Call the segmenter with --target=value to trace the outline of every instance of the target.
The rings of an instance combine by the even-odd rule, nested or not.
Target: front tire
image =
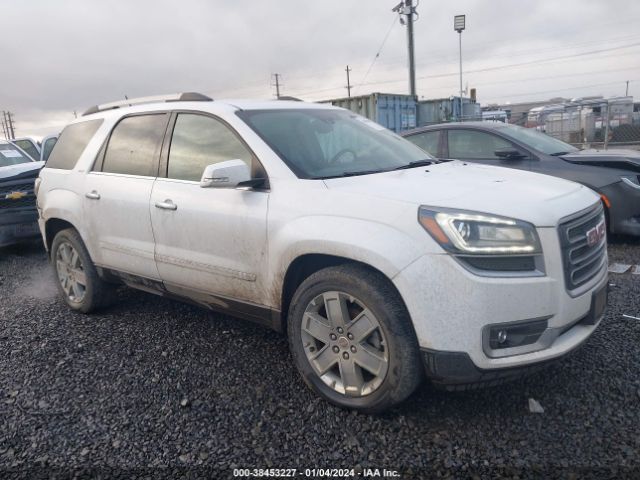
[[[328,268],[318,271],[303,281],[293,296],[288,317],[288,336],[291,351],[299,371],[309,387],[328,401],[338,406],[373,413],[382,411],[406,399],[421,382],[423,374],[418,345],[408,313],[396,290],[383,275],[364,266],[351,264]]]
[[[101,307],[108,305],[113,297],[114,287],[101,279],[78,232],[71,228],[58,232],[54,238],[51,248],[51,261],[56,277],[58,289],[67,305],[74,310],[85,313],[89,313]]]

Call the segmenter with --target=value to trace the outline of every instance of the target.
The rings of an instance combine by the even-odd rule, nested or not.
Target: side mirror
[[[208,165],[205,169],[201,179],[200,186],[203,188],[236,188],[240,183],[250,181],[251,177],[250,170],[247,164],[243,160],[235,159],[214,164]]]
[[[526,158],[526,155],[522,152],[514,148],[504,148],[502,149],[497,149],[494,153],[497,157],[508,160],[514,160]]]

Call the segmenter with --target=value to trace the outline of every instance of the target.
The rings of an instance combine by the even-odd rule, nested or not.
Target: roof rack
[[[299,99],[299,98],[291,96],[281,96],[276,98],[278,99],[276,100],[289,101],[297,101],[301,102],[304,100]]]
[[[149,103],[165,102],[188,101],[213,101],[213,99],[200,93],[194,92],[185,92],[176,94],[142,97],[107,103],[99,105],[95,105],[86,110],[83,114],[83,116],[99,112],[117,108],[142,104]]]

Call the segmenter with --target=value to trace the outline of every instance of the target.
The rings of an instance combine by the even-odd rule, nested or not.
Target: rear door
[[[255,177],[264,177],[256,157],[235,131],[219,118],[195,112],[180,112],[175,115],[171,141],[163,153],[167,163],[162,175],[155,181],[151,198],[151,218],[156,244],[155,256],[160,276],[169,291],[193,297],[198,292],[264,305],[265,287],[262,274],[266,269],[266,223],[269,192],[264,189],[240,188],[200,188],[200,180],[207,165],[234,159],[244,160],[249,166]]]
[[[108,268],[151,279],[160,280],[154,257],[154,241],[149,210],[149,201],[153,185],[158,172],[159,156],[169,117],[168,113],[150,113],[124,117],[117,123],[99,154],[92,172],[86,175],[84,198],[84,213],[89,239],[95,250],[95,263]]]
[[[522,169],[530,169],[530,165],[531,159],[528,155],[522,158],[516,159],[507,159],[499,157],[495,152],[498,150],[511,149],[522,150],[511,142],[492,133],[478,130],[458,128],[451,128],[446,131],[447,135],[445,157],[448,159],[456,159],[469,161],[491,165]]]

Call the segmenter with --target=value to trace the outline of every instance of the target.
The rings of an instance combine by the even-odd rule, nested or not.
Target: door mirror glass
[[[200,182],[201,188],[235,188],[240,184],[251,180],[250,170],[245,161],[239,159],[235,159],[209,165],[205,169]]]
[[[494,152],[496,156],[502,159],[513,160],[525,158],[526,156],[524,153],[514,148],[503,148],[497,150]]]

